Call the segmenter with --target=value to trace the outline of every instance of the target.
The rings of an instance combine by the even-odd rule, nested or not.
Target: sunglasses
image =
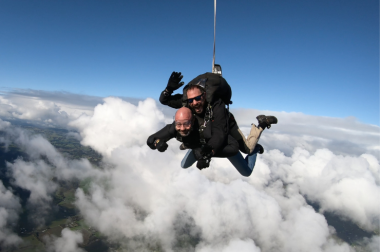
[[[193,98],[191,98],[186,101],[188,101],[188,105],[189,104],[193,103],[194,99],[196,101],[200,101],[202,97],[204,94],[203,92],[202,94]]]

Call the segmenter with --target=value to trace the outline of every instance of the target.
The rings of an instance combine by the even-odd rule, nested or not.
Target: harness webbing
[[[206,144],[206,141],[204,135],[204,131],[208,122],[212,120],[213,116],[212,106],[209,104],[206,108],[205,116],[204,118],[204,122],[201,126],[200,124],[199,132],[200,138],[200,142],[202,145]]]

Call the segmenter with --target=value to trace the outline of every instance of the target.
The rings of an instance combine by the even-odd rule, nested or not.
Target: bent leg
[[[260,127],[256,127],[253,123],[252,125],[250,133],[247,138],[245,136],[239,128],[236,121],[232,121],[230,126],[230,130],[229,134],[234,138],[236,139],[239,145],[239,150],[244,153],[248,154],[252,153],[260,137],[263,130],[264,129]]]
[[[257,154],[260,150],[259,146],[256,146],[252,152],[244,158],[243,157],[240,153],[232,157],[228,157],[229,161],[233,164],[240,174],[247,177],[250,176],[253,171],[256,162],[257,156]]]
[[[234,156],[230,157],[227,157],[229,160],[234,166],[238,171],[240,174],[247,177],[250,176],[253,170],[253,166],[252,169],[248,166],[247,162],[243,157],[240,152]]]
[[[250,152],[250,150],[248,146],[247,145],[246,138],[241,132],[236,122],[237,121],[234,121],[230,123],[230,128],[229,133],[231,136],[237,140],[239,146],[239,150],[244,153],[247,154],[251,153]]]
[[[214,157],[230,157],[236,155],[239,151],[239,145],[236,139],[230,135],[228,135],[228,143],[227,145],[223,147],[224,148],[216,153],[215,153]]]
[[[184,168],[189,168],[191,166],[197,161],[193,151],[191,148],[186,154],[181,162],[181,167]]]
[[[253,170],[256,162],[257,157],[257,153],[259,153],[260,149],[260,147],[256,145],[256,146],[253,151],[253,152],[246,156],[245,160],[247,163],[248,167],[252,170]]]
[[[252,124],[251,130],[249,135],[248,136],[246,140],[246,144],[250,151],[249,153],[255,152],[254,151],[254,150],[263,130],[261,127],[256,127],[256,125]],[[244,136],[242,132],[238,128],[239,133],[243,136]],[[245,138],[246,137],[242,138],[245,139]]]

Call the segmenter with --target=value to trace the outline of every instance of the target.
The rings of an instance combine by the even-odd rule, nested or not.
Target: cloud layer
[[[233,111],[242,130],[246,133],[258,114],[272,114],[278,117],[279,123],[263,133],[260,143],[265,147],[265,153],[259,157],[253,174],[249,178],[242,177],[226,159],[213,159],[210,168],[200,171],[195,168],[181,169],[179,164],[185,152],[178,150],[179,143],[174,140],[170,141],[168,150],[164,153],[153,151],[145,145],[146,138],[172,119],[171,110],[163,110],[152,98],[133,104],[119,98],[108,97],[92,108],[87,108],[86,113],[72,105],[70,110],[56,103],[47,103],[45,98],[38,97],[28,106],[24,95],[16,101],[10,97],[2,98],[1,113],[9,119],[22,119],[29,115],[28,120],[51,120],[51,124],[73,129],[79,132],[82,144],[90,146],[103,155],[105,166],[101,170],[93,168],[86,160],[69,160],[52,147],[48,141],[39,136],[31,136],[1,120],[0,128],[7,133],[2,142],[17,142],[32,158],[27,161],[19,159],[8,165],[17,185],[31,191],[30,201],[38,204],[39,200],[49,201],[56,186],[50,177],[56,177],[60,180],[91,178],[91,186],[88,193],[78,189],[76,193],[76,204],[87,223],[114,241],[132,250],[145,250],[159,247],[167,251],[354,251],[353,247],[337,238],[334,229],[328,225],[323,213],[329,211],[355,223],[368,232],[379,231],[379,204],[374,200],[380,196],[379,162],[378,157],[379,127],[360,123],[352,118],[326,118],[293,113],[247,110]],[[71,241],[72,251],[76,251],[80,236],[68,230],[52,245],[57,252],[62,241]],[[362,245],[375,251],[379,236],[375,236],[360,241]],[[31,115],[28,110],[38,109],[41,103],[49,108]],[[310,201],[320,206],[318,212],[311,206]],[[7,217],[1,223],[8,227]],[[7,192],[3,186],[0,197]],[[6,214],[9,208],[3,207]]]
[[[0,180],[0,247],[7,247],[21,243],[21,238],[14,234],[11,229],[14,224],[18,219],[18,214],[21,209],[21,205],[18,198],[14,196],[12,192],[6,189]]]

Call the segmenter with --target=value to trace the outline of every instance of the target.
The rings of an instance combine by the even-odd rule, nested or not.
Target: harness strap
[[[208,122],[211,120],[212,120],[213,115],[212,111],[212,107],[209,103],[208,106],[206,108],[204,120],[204,123],[200,126],[199,130],[200,142],[202,144],[206,144],[205,138],[204,135],[204,131]]]
[[[199,130],[200,142],[202,145],[206,144],[205,138],[204,135],[204,131],[206,127],[203,125],[201,125]]]

